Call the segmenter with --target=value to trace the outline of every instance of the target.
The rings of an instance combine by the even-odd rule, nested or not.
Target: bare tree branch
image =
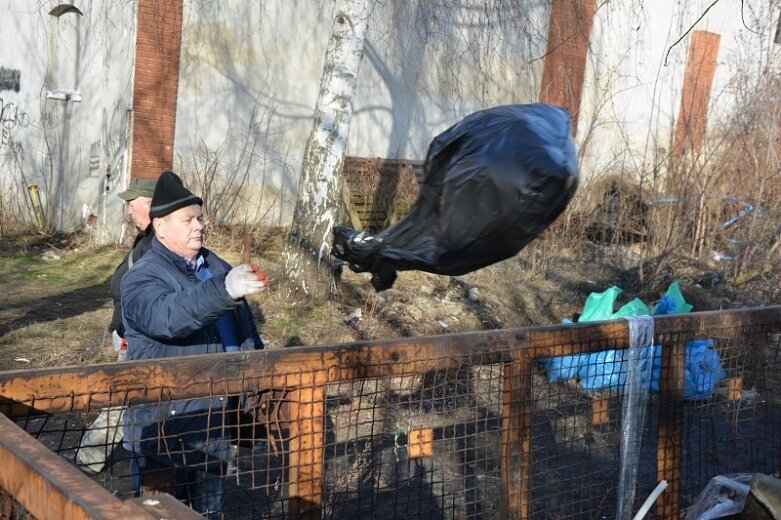
[[[705,16],[711,8],[718,4],[720,0],[716,0],[709,5],[692,25],[667,49],[665,56],[664,65],[667,66],[668,62],[669,55],[673,47],[674,47],[684,39]]]

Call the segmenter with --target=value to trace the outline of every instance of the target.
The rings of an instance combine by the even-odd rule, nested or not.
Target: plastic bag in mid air
[[[333,255],[349,263],[352,271],[373,273],[372,285],[379,291],[392,287],[398,270],[417,270],[446,275],[461,275],[513,256],[546,229],[566,207],[578,184],[577,158],[571,135],[571,122],[566,110],[543,104],[498,106],[473,113],[435,138],[429,148],[419,197],[410,211],[396,224],[375,235],[342,226],[334,227]]]

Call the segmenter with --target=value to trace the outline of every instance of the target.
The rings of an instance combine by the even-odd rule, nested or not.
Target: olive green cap
[[[126,190],[118,194],[120,198],[126,201],[130,201],[142,196],[152,198],[154,194],[154,191],[157,180],[155,179],[132,179],[129,184]]]

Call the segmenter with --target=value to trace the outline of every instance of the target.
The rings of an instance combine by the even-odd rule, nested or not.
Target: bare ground
[[[772,304],[779,301],[779,269],[767,271],[736,287],[729,273],[733,266],[671,256],[660,266],[657,261],[641,262],[633,247],[596,245],[586,241],[576,248],[547,248],[545,241],[534,243],[516,257],[461,277],[448,277],[419,272],[402,272],[392,290],[375,293],[366,274],[355,274],[346,269],[337,294],[327,301],[284,301],[280,258],[284,245],[284,229],[265,229],[255,233],[251,259],[258,261],[272,282],[270,289],[252,300],[263,337],[272,348],[305,344],[329,344],[358,340],[451,333],[472,330],[515,327],[556,323],[579,312],[589,293],[617,285],[623,288],[621,303],[638,296],[650,305],[656,301],[672,280],[679,280],[686,299],[694,305],[694,310],[710,310]],[[126,246],[98,246],[85,234],[73,234],[47,237],[19,234],[4,236],[0,241],[0,370],[104,362],[114,359],[107,328],[112,308],[108,284],[116,264],[122,259]],[[241,261],[241,234],[223,230],[211,234],[207,244],[232,263]]]

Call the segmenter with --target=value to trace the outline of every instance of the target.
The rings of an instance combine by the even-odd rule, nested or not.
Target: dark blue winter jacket
[[[125,331],[128,342],[128,359],[133,360],[224,352],[215,322],[226,313],[233,313],[241,340],[240,350],[263,348],[249,307],[244,300],[234,301],[225,288],[225,278],[231,266],[205,248],[201,250],[205,265],[212,274],[211,279],[200,281],[188,268],[185,260],[165,247],[155,238],[148,253],[135,264],[122,279],[121,290]],[[192,466],[211,466],[224,459],[228,446],[223,422],[236,400],[220,397],[131,405],[125,413],[125,448],[137,453],[169,457],[174,464]]]

